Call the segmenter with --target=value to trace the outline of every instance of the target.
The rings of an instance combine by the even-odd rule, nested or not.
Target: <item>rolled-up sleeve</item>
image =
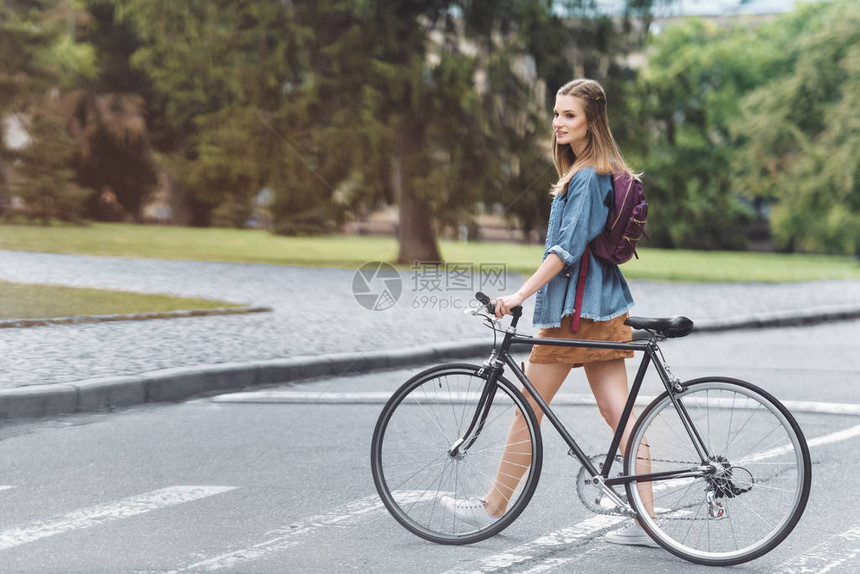
[[[592,168],[585,168],[576,173],[570,181],[567,192],[568,196],[564,208],[556,243],[548,248],[545,254],[554,253],[563,261],[565,266],[561,272],[566,273],[572,270],[581,257],[588,242],[600,234],[605,225],[608,209],[604,202],[607,189],[601,191],[597,175]]]

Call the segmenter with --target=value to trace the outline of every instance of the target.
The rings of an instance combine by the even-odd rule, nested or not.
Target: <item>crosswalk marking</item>
[[[54,517],[0,530],[0,551],[59,534],[101,525],[167,507],[204,498],[235,489],[230,486],[173,486],[116,501],[84,508]],[[625,520],[622,516],[597,515],[569,527],[552,532],[529,542],[448,570],[445,574],[468,574],[498,572],[517,572],[521,574],[539,574],[562,569],[600,549],[600,545],[583,547],[582,551],[570,552],[568,547],[593,537]],[[269,531],[248,546],[207,558],[197,554],[194,562],[173,572],[200,572],[233,569],[244,564],[281,553],[328,528],[354,526],[386,510],[377,495],[371,495],[331,510]],[[860,558],[860,524],[780,566],[779,571],[791,574],[810,573],[823,574]],[[860,436],[860,425],[808,440],[810,449]],[[766,459],[778,456],[791,449],[791,445],[784,445],[759,454],[757,459]],[[401,497],[420,496],[420,492],[404,492]],[[10,485],[0,485],[0,491],[17,487]]]
[[[476,564],[462,566],[449,570],[444,574],[466,574],[487,573],[501,571],[533,559],[538,555],[554,547],[572,544],[605,529],[611,527],[626,519],[622,516],[608,515],[596,515],[573,526],[556,531],[504,552],[478,559]],[[552,563],[553,568],[560,564]]]
[[[528,570],[523,570],[520,574],[535,574],[554,570],[575,560],[579,560],[579,555],[569,557],[540,557],[536,555],[554,546],[573,543],[623,521],[624,517],[608,515],[597,515],[571,527],[562,529],[510,550],[480,559],[472,564],[461,566],[445,572],[445,574],[482,574],[510,570],[515,565],[530,561]],[[860,435],[860,424],[849,428],[807,440],[808,448],[813,448],[854,438]],[[752,458],[763,460],[773,458],[793,450],[793,445],[788,444],[766,451]],[[829,570],[801,570],[784,570],[793,574],[809,573],[823,574]],[[856,528],[857,540],[860,540],[860,525]],[[657,490],[669,485],[664,483],[653,488]],[[841,536],[845,536],[856,531],[853,528]],[[860,557],[860,547],[856,553]],[[584,533],[577,536],[578,530]],[[819,553],[826,556],[827,552]]]
[[[860,556],[860,525],[856,525],[850,529],[816,546],[810,550],[790,560],[779,565],[774,572],[785,574],[824,574],[842,565],[852,561]],[[851,570],[856,572],[856,565]]]
[[[810,449],[819,446],[850,439],[860,435],[860,424],[852,427],[826,435],[807,440],[807,444]],[[794,446],[790,443],[781,447],[778,447],[760,454],[751,456],[742,460],[745,462],[755,462],[769,458],[773,458],[794,450]]]
[[[596,552],[602,551],[601,546],[594,546],[584,550],[578,550],[576,554],[560,557],[550,558],[539,563],[525,570],[518,571],[517,574],[543,574],[581,560]]]
[[[76,530],[100,525],[117,520],[146,513],[155,510],[204,498],[235,489],[229,486],[173,486],[108,503],[101,504],[77,510],[46,520],[40,520],[23,525],[0,530],[0,550],[5,550],[44,538]]]
[[[202,560],[166,574],[190,571],[199,572],[214,571],[230,568],[234,568],[240,564],[276,554],[300,543],[300,538],[314,533],[325,527],[334,526],[352,526],[385,508],[378,495],[372,495],[337,508],[325,513],[313,516],[270,531],[264,536],[265,540],[247,547]],[[424,492],[412,493],[408,491],[396,493],[400,501],[407,500],[412,496],[419,497],[425,494]]]

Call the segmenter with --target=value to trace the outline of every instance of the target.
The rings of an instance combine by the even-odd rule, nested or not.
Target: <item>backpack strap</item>
[[[587,244],[580,262],[580,267],[577,281],[575,301],[574,305],[575,307],[573,316],[571,318],[571,331],[576,333],[579,329],[582,308],[582,304],[584,293],[585,281],[588,271],[590,255],[590,245]]]

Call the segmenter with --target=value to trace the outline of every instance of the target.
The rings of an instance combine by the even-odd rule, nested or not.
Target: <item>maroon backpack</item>
[[[619,265],[628,261],[634,256],[638,259],[635,247],[643,234],[648,238],[644,230],[644,226],[647,220],[648,204],[640,181],[627,172],[613,176],[614,203],[610,208],[606,225],[603,232],[591,242],[591,249],[594,255],[610,263]]]
[[[638,259],[635,246],[643,234],[647,238],[644,228],[647,218],[648,204],[640,181],[627,172],[612,176],[614,196],[614,201],[610,208],[604,230],[587,245],[581,261],[577,285],[575,303],[575,311],[571,321],[571,329],[575,332],[579,330],[580,318],[585,281],[588,271],[589,251],[593,251],[595,256],[612,264],[619,265],[628,261],[634,256]]]

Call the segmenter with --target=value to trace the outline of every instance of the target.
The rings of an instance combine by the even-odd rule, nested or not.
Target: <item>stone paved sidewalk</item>
[[[368,311],[356,302],[352,290],[355,269],[306,268],[205,262],[148,260],[0,251],[0,280],[128,290],[210,298],[274,308],[272,313],[179,319],[64,325],[18,329],[0,329],[0,388],[52,384],[107,376],[135,374],[173,367],[400,348],[433,343],[482,338],[491,343],[493,333],[460,310],[470,303],[473,289],[433,293],[415,288],[415,272],[402,272],[403,292],[396,305],[384,311]],[[631,288],[637,303],[631,314],[650,316],[682,314],[701,322],[745,317],[760,312],[801,311],[847,305],[860,306],[860,281],[829,281],[787,284],[684,284],[631,281]],[[523,277],[507,275],[504,288],[484,289],[491,297],[518,289]],[[533,298],[526,302],[521,331],[530,335]],[[434,295],[447,303],[447,310],[432,304]]]

